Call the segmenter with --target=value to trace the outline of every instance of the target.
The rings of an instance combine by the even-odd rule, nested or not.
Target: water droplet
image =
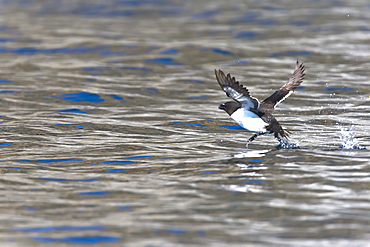
[[[341,140],[342,144],[341,142],[340,148],[345,149],[366,149],[365,147],[361,146],[357,140],[356,140],[353,132],[352,131],[352,127],[354,126],[352,126],[348,128],[342,128],[340,132],[341,136],[340,135]]]

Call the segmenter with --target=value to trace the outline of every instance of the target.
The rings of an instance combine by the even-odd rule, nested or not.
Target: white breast
[[[266,127],[269,125],[263,121],[258,115],[250,111],[246,110],[242,108],[240,108],[234,112],[231,116],[232,119],[236,122],[242,127],[252,132],[266,132]]]

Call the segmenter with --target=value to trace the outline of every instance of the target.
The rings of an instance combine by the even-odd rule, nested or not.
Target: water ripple
[[[0,144],[2,155],[0,163],[2,235],[3,245],[87,244],[141,246],[207,245],[224,246],[366,246],[369,238],[368,225],[370,217],[368,151],[359,147],[369,147],[368,128],[369,102],[368,72],[369,42],[369,4],[365,1],[289,1],[279,4],[269,1],[236,1],[231,4],[212,1],[182,2],[169,0],[107,1],[17,1],[3,1],[0,45],[2,77],[0,81],[2,134]],[[251,95],[262,101],[287,81],[298,58],[307,66],[306,78],[300,87],[274,111],[274,116],[300,145],[300,149],[276,149],[277,141],[272,136],[261,136],[245,149],[245,144],[251,133],[241,128],[224,112],[216,106],[229,100],[215,80],[213,69],[222,69],[247,86]],[[346,126],[355,126],[351,131],[340,130]]]

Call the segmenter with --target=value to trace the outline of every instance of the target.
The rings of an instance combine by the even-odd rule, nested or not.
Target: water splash
[[[276,148],[281,149],[296,149],[300,148],[299,145],[299,143],[294,142],[288,137],[282,137],[281,135],[277,135],[279,136],[275,138],[279,141],[279,143],[276,147]]]
[[[276,138],[279,142],[279,144],[274,148],[281,149],[299,149],[300,147],[298,142],[293,142],[290,138],[286,137],[278,137],[280,138]],[[246,145],[246,149],[247,147],[247,150],[250,143],[251,142],[247,142]]]
[[[351,128],[342,128],[340,132],[341,136],[340,135],[341,140],[342,144],[341,142],[340,148],[345,149],[366,149],[366,147],[361,146],[357,140],[356,139],[353,132],[352,133],[352,128],[353,126],[349,127]]]
[[[276,148],[281,149],[298,149],[300,148],[299,143],[294,142],[288,138],[283,138],[279,140],[279,144],[276,147]]]

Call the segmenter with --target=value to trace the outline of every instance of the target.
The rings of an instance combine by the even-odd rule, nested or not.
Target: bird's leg
[[[266,134],[263,132],[258,132],[260,133],[256,133],[251,137],[249,138],[246,144],[247,149],[248,147],[248,145],[259,136],[262,135]]]

